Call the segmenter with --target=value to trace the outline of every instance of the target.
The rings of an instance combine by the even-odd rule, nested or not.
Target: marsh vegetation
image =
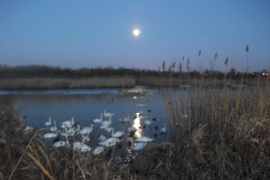
[[[64,147],[59,149],[46,147],[42,135],[43,129],[36,129],[31,133],[25,134],[25,125],[20,122],[19,114],[14,109],[1,107],[1,115],[0,119],[1,127],[0,149],[1,153],[0,161],[1,166],[0,175],[2,179],[119,179],[269,179],[270,157],[270,85],[269,78],[258,78],[246,86],[233,86],[234,80],[227,78],[221,79],[216,78],[209,82],[206,78],[192,78],[187,82],[195,82],[191,85],[182,84],[181,88],[176,89],[177,93],[170,88],[164,88],[164,102],[168,120],[168,127],[170,131],[170,142],[149,145],[138,153],[138,156],[126,164],[120,156],[107,157],[106,155],[96,156],[90,153],[80,153]]]

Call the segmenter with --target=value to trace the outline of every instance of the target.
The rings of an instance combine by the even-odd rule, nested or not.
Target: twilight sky
[[[244,70],[248,61],[250,71],[259,71],[270,67],[270,0],[264,0],[135,0],[30,0],[0,0],[0,64],[13,66],[20,65],[44,65],[75,68],[87,67],[91,68],[100,67],[117,67],[152,69],[157,69],[165,60],[167,67],[174,62],[183,64],[183,69],[186,70],[186,59],[190,59],[191,70],[198,68],[202,62],[202,69],[208,68],[213,60],[216,52],[218,53],[214,68],[218,70],[226,71],[232,67],[240,71]],[[137,37],[133,36],[132,32],[134,28],[140,28],[141,34]],[[227,56],[229,60],[228,66],[223,65]],[[249,53],[245,52],[247,44],[249,45]],[[197,56],[200,49],[201,55]]]

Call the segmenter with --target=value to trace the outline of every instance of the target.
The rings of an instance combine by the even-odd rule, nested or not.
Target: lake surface
[[[125,93],[123,96],[122,92],[129,89],[102,89],[63,90],[54,90],[32,91],[0,91],[0,102],[5,105],[14,107],[20,111],[21,115],[26,117],[23,123],[39,128],[44,127],[44,123],[48,120],[50,115],[57,123],[59,129],[60,129],[59,125],[64,121],[69,120],[73,117],[75,117],[75,121],[82,127],[89,126],[95,118],[99,118],[101,113],[105,110],[115,114],[112,118],[112,126],[117,130],[128,132],[128,128],[132,126],[133,122],[124,124],[117,121],[119,118],[127,117],[129,113],[132,120],[136,112],[145,112],[145,115],[149,115],[148,111],[151,110],[152,116],[157,121],[152,121],[152,125],[145,125],[143,120],[140,122],[142,133],[142,135],[155,139],[153,143],[157,143],[165,141],[168,141],[169,135],[161,135],[160,131],[167,119],[163,102],[163,94],[162,90],[143,87],[137,87],[140,89],[146,89],[148,93],[146,94],[140,95],[132,93]],[[100,125],[95,124],[93,133],[90,135],[91,141],[91,145],[96,146],[97,144],[97,140],[100,135],[106,133],[100,130]]]

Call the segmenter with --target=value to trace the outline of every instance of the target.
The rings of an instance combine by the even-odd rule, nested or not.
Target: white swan
[[[112,132],[112,137],[117,138],[119,138],[125,135],[124,131],[120,131],[114,132],[114,129]]]
[[[90,141],[90,137],[86,135],[82,135],[82,137],[81,138],[83,142],[87,141],[88,143]]]
[[[149,125],[153,124],[152,123],[151,120],[147,119],[145,121],[144,119],[144,124]]]
[[[100,115],[100,118],[97,118],[93,120],[93,123],[100,123],[104,120],[102,119],[103,115],[102,112]]]
[[[83,152],[90,152],[91,151],[91,147],[85,144],[82,144],[80,148],[80,151]]]
[[[161,133],[162,134],[166,134],[167,132],[166,125],[166,121],[165,124],[163,128],[162,127],[160,131]]]
[[[52,132],[56,132],[58,130],[56,125],[56,121],[54,121],[54,126],[52,127],[50,127],[50,131]]]
[[[82,144],[82,142],[78,141],[77,141],[73,143],[73,150],[80,151],[80,148]]]
[[[66,124],[64,130],[65,128],[65,132],[63,132],[59,135],[64,136],[74,136],[79,130],[80,132],[80,126],[78,123],[76,127],[68,128],[67,128]]]
[[[73,150],[79,151],[82,152],[90,152],[91,151],[91,147],[85,144],[84,143],[85,140],[84,140],[81,142],[78,141],[74,142],[73,146]]]
[[[109,133],[110,133],[115,130],[114,129],[113,127],[109,127],[105,130]]]
[[[69,128],[67,131],[68,136],[73,136],[78,132],[80,131],[80,126],[78,123],[76,127]]]
[[[23,129],[24,134],[26,134],[30,133],[35,129],[31,126],[25,126],[24,131]]]
[[[103,146],[99,146],[97,147],[93,150],[93,154],[96,155],[97,155],[103,152],[104,151],[104,147]]]
[[[45,133],[43,137],[48,139],[53,138],[55,138],[59,135],[56,133],[46,133],[46,135]]]
[[[97,139],[101,142],[102,142],[106,140],[106,138],[102,133],[101,136]]]
[[[60,147],[65,147],[63,146],[69,147],[69,142],[67,141],[58,141],[54,143],[53,147],[57,148]]]
[[[152,115],[151,111],[148,110],[148,119],[144,120],[144,124],[149,125],[153,124],[152,123]]]
[[[131,121],[130,116],[130,114],[128,114],[128,117],[125,117],[118,120],[118,121],[122,123],[126,123]]]
[[[62,141],[58,141],[54,143],[53,147],[57,148],[60,147],[65,147],[63,146],[69,147],[70,145],[69,141],[67,139],[67,135],[66,137],[66,141],[60,140]]]
[[[117,139],[119,138],[115,138],[111,137],[113,138],[109,138],[103,142],[98,143],[103,146],[107,146],[108,147],[116,145],[117,143],[121,141],[122,140]]]
[[[143,149],[147,144],[146,142],[140,142],[136,143],[136,144],[132,146],[132,150],[136,151],[139,150]]]
[[[106,129],[111,125],[112,121],[111,120],[111,115],[109,118],[109,122],[108,120],[104,121],[101,122],[100,130],[101,129]]]
[[[146,137],[147,136],[143,136],[138,138],[134,141],[139,142],[152,142],[154,139]]]
[[[115,114],[108,112],[107,113],[105,109],[103,115],[105,117],[111,117]]]
[[[66,121],[62,122],[61,127],[62,128],[64,129],[66,125],[67,128],[72,128],[70,127],[74,126],[75,122],[75,118],[73,116],[71,120],[72,121]]]
[[[88,135],[93,131],[93,127],[94,123],[93,125],[92,123],[90,127],[85,127],[81,130],[78,132],[83,135]]]
[[[51,126],[52,124],[51,120],[51,116],[50,116],[48,121],[44,123],[46,124],[43,125],[47,126]]]
[[[101,129],[107,130],[110,125],[111,124],[104,124],[106,125],[101,125],[100,128]]]
[[[188,114],[184,114],[181,116],[185,119],[189,118],[188,117]]]
[[[103,121],[100,123],[103,125],[108,125],[108,126],[112,123],[111,118],[111,116],[109,116],[109,120]]]

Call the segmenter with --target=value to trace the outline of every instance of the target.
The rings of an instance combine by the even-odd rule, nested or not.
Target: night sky
[[[165,60],[167,67],[175,61],[177,65],[182,62],[184,71],[189,57],[191,70],[198,69],[201,64],[203,69],[210,68],[210,61],[214,61],[215,52],[217,55],[213,69],[227,71],[233,67],[240,71],[244,71],[248,62],[250,71],[258,71],[270,68],[270,0],[264,0],[196,0],[109,0],[72,0],[0,0],[0,64],[12,66],[23,65],[43,65],[74,68],[117,67],[148,69],[158,69]],[[139,36],[134,36],[132,32],[137,27],[141,32]],[[224,63],[228,56],[229,61],[227,67]],[[246,49],[247,44],[249,48],[248,53]],[[200,49],[202,53],[198,56]]]

